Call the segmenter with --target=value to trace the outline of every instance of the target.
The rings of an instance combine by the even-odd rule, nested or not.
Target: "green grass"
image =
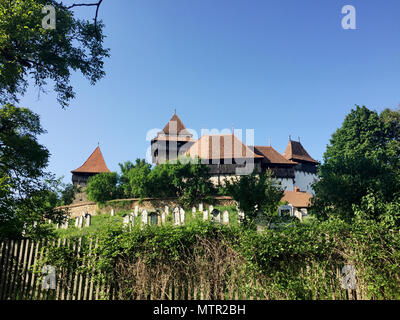
[[[133,211],[127,210],[120,210],[116,209],[115,215],[111,217],[110,213],[104,214],[100,214],[92,216],[90,227],[84,227],[80,229],[75,227],[75,218],[70,220],[68,229],[56,229],[54,224],[53,227],[57,236],[61,238],[75,238],[87,236],[94,236],[111,225],[119,225],[122,229],[123,219],[123,215],[128,214]],[[221,223],[222,221],[222,214],[226,209],[229,213],[229,225],[233,227],[238,227],[238,214],[235,206],[215,206],[214,208],[219,210],[221,213]],[[203,213],[196,210],[196,214],[193,216],[191,210],[185,210],[185,225],[189,225],[193,223],[197,220],[203,220]],[[170,214],[166,217],[166,225],[173,225],[173,214],[170,209]],[[308,216],[303,219],[302,223],[311,223],[315,220],[312,216]],[[140,224],[140,213],[135,222],[135,225]],[[209,214],[209,220],[212,218]]]
[[[61,238],[74,238],[86,236],[93,236],[105,229],[110,225],[114,225],[119,224],[122,229],[123,215],[128,214],[133,211],[127,210],[116,211],[114,217],[109,214],[100,214],[92,216],[91,221],[91,227],[75,228],[75,218],[70,220],[68,229],[56,229],[55,225],[53,225],[56,235]],[[230,222],[231,226],[238,226],[238,217],[236,209],[234,206],[215,206],[214,208],[221,211],[221,216],[223,211],[227,210],[229,212]],[[189,225],[198,219],[202,221],[204,213],[197,211],[193,218],[191,210],[185,210],[185,225]],[[173,225],[173,214],[170,210],[169,214],[166,218],[166,225]],[[140,214],[135,223],[139,223],[140,218]],[[211,219],[210,215],[208,219]],[[221,217],[222,222],[222,216]]]

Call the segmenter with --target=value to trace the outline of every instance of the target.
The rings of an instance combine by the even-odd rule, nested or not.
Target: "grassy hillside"
[[[53,226],[55,230],[58,237],[63,238],[72,238],[86,236],[91,235],[95,235],[109,226],[118,224],[123,228],[123,216],[133,211],[127,210],[121,210],[115,209],[115,215],[113,216],[109,213],[92,216],[91,223],[91,227],[84,227],[81,229],[75,227],[75,219],[70,219],[68,229],[56,229],[55,225]],[[230,225],[234,226],[238,226],[238,217],[236,208],[233,206],[215,206],[214,208],[219,210],[222,212],[226,210],[229,212],[230,220]],[[192,223],[194,219],[203,219],[203,213],[197,211],[195,217],[192,217],[192,211],[185,211],[185,225],[188,225]],[[173,215],[171,211],[170,212],[166,219],[168,224],[173,224]],[[140,213],[138,219],[134,222],[139,224],[140,217]]]

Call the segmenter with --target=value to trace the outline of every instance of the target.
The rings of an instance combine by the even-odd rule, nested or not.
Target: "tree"
[[[149,196],[149,175],[151,171],[151,165],[147,163],[144,159],[136,159],[135,165],[129,161],[119,165],[122,173],[120,178],[121,184],[125,197],[134,197],[143,198]]]
[[[216,190],[210,179],[211,177],[209,169],[206,165],[202,164],[199,158],[193,159],[188,158],[177,162],[177,164],[174,168],[176,173],[172,182],[177,191],[178,201],[182,207],[190,207],[201,201],[210,201],[210,196],[216,194]]]
[[[80,187],[76,185],[69,183],[70,184],[63,185],[63,187],[61,191],[60,189],[60,194],[59,205],[62,206],[70,205],[73,201],[76,193],[80,192]]]
[[[101,21],[97,21],[97,12],[101,1],[93,5],[97,5],[95,21],[91,22],[75,18],[72,9],[85,4],[75,4],[68,7],[53,0],[30,0],[18,1],[0,0],[0,103],[19,102],[18,96],[24,94],[27,89],[29,76],[31,77],[35,86],[39,88],[39,92],[43,92],[48,80],[54,81],[54,89],[58,96],[58,100],[62,107],[66,107],[75,94],[70,83],[71,71],[79,71],[94,84],[105,75],[103,68],[104,58],[109,57],[109,49],[103,48],[104,36],[102,32],[104,26]],[[41,22],[46,15],[41,12],[45,5],[52,5],[55,9],[56,24],[54,29],[44,29]]]
[[[104,173],[100,173],[96,175],[89,178],[87,187],[85,192],[87,193],[89,200],[94,201],[100,203],[104,203],[109,200],[116,199],[121,195],[121,191],[118,185],[118,174],[114,172],[108,172]]]
[[[18,108],[8,103],[0,109],[0,223],[2,227],[0,231],[0,236],[16,237],[21,235],[23,224],[35,221],[39,224],[46,219],[57,221],[62,220],[62,213],[54,209],[57,204],[56,188],[57,180],[43,170],[48,164],[49,151],[37,142],[37,136],[46,132],[41,128],[39,116],[26,108]]]
[[[262,212],[265,216],[270,217],[276,213],[278,206],[284,194],[283,190],[280,186],[272,177],[272,173],[268,171],[260,174],[254,172],[249,175],[245,175],[225,180],[224,192],[238,202],[239,209],[245,213],[245,219],[244,223],[248,225],[252,223],[256,218],[258,213]]]
[[[387,109],[379,115],[376,111],[372,111],[365,107],[356,106],[346,117],[341,127],[333,134],[324,156],[324,163],[319,166],[318,175],[319,179],[314,185],[316,196],[313,201],[315,213],[323,218],[336,214],[346,219],[350,219],[354,216],[353,205],[359,206],[363,198],[370,193],[380,194],[382,201],[389,202],[393,200],[400,185],[399,175],[400,147],[400,130],[399,113]]]
[[[149,178],[150,182],[150,192],[153,196],[160,197],[177,197],[179,205],[186,207],[190,207],[200,201],[206,201],[212,195],[216,193],[215,187],[210,180],[211,177],[207,166],[201,163],[200,159],[181,158],[173,163],[167,162],[156,166],[152,171]]]

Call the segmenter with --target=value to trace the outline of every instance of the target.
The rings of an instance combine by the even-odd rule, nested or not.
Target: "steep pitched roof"
[[[217,135],[204,135],[191,146],[186,153],[192,157],[198,157],[204,159],[240,159],[262,158],[262,156],[255,154],[250,148],[245,145],[235,136],[231,134],[219,134]]]
[[[259,155],[262,155],[269,163],[274,164],[287,164],[296,165],[297,163],[287,159],[283,156],[271,146],[254,146],[254,152]]]
[[[110,171],[106,165],[103,156],[99,147],[97,147],[94,151],[84,163],[82,166],[70,172],[73,173],[95,173],[110,172]]]
[[[300,142],[289,140],[289,142],[284,153],[283,154],[284,157],[289,160],[296,161],[296,160],[309,162],[317,164],[318,162],[311,157],[304,148]]]
[[[162,133],[169,135],[190,135],[192,134],[188,131],[183,123],[176,113],[175,113],[170,120],[163,129]]]
[[[297,189],[293,191],[284,191],[284,195],[282,199],[280,200],[283,202],[287,201],[290,204],[295,207],[304,208],[310,207],[312,195],[307,192],[300,191]]]

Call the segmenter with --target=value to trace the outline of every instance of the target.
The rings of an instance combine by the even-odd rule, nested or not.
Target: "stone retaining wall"
[[[178,205],[177,198],[168,198],[164,199],[156,198],[146,198],[141,200],[139,199],[130,199],[114,200],[109,202],[105,205],[100,206],[94,202],[89,202],[74,204],[68,206],[58,207],[67,211],[71,218],[75,218],[83,215],[86,213],[93,215],[108,213],[113,209],[116,211],[123,210],[134,210],[135,206],[139,206],[140,210],[146,209],[148,212],[156,209],[160,209],[164,210],[165,206],[171,207],[171,209]],[[224,196],[213,197],[212,204],[214,205],[225,206],[236,205],[236,202],[230,197]]]

